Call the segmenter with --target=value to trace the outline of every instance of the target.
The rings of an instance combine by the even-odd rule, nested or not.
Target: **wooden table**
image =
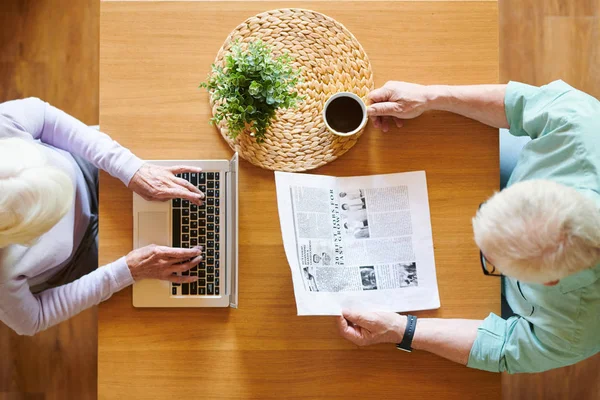
[[[345,398],[432,398],[438,399],[500,398],[500,375],[471,370],[424,352],[404,353],[387,344],[360,349],[339,337],[332,317],[296,317],[290,273],[280,235],[273,173],[242,162],[240,174],[239,309],[133,309],[129,287],[99,306],[99,399],[236,398]],[[214,128],[209,126],[210,110],[206,93],[196,87],[206,76],[219,47],[230,31],[245,18],[268,9],[296,6],[320,11],[342,22],[360,40],[372,62],[377,87],[392,79],[426,83],[474,84],[496,82],[498,77],[497,5],[493,2],[226,2],[102,2],[101,7],[100,87],[100,122],[102,129],[142,158],[150,159],[189,159],[230,158],[231,151]],[[499,279],[482,275],[469,221],[480,202],[498,188],[498,138],[496,130],[455,115],[434,112],[407,123],[403,129],[384,134],[370,126],[357,145],[340,159],[313,172],[340,176],[425,170],[427,174],[441,309],[417,314],[422,317],[483,318],[490,312],[499,312]],[[116,180],[103,173],[100,193],[100,262],[104,264],[132,250],[132,194]]]

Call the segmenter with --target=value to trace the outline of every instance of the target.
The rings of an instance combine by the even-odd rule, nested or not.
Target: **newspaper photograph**
[[[284,247],[291,270],[298,315],[340,315],[343,308],[401,312],[439,308],[440,304],[436,276],[425,171],[403,173],[356,177],[342,177],[276,172],[277,199]]]

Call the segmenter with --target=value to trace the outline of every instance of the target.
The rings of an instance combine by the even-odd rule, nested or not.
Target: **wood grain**
[[[543,85],[553,80],[560,79],[596,97],[600,97],[600,0],[577,0],[573,1],[559,0],[504,0],[499,2],[500,14],[500,39],[501,81],[516,80],[535,85]]]
[[[500,398],[500,376],[468,369],[426,353],[400,354],[389,345],[360,349],[338,337],[332,317],[297,317],[289,268],[284,254],[279,227],[273,173],[242,162],[240,174],[240,309],[133,309],[130,289],[123,290],[99,307],[99,398],[161,398],[195,394],[203,398],[392,398],[397,396],[451,398]],[[208,126],[210,111],[207,94],[198,89],[226,35],[242,20],[267,8],[299,6],[324,13],[343,23],[358,38],[372,61],[377,86],[392,78],[424,83],[490,83],[498,80],[498,36],[492,27],[497,24],[497,5],[490,2],[453,3],[425,2],[270,2],[266,5],[254,2],[102,2],[101,7],[100,83],[100,127],[141,157],[149,159],[191,159],[230,158],[231,151],[213,127]],[[337,161],[318,169],[314,173],[343,176],[421,170],[427,172],[437,270],[442,306],[439,310],[418,313],[422,316],[484,318],[491,311],[499,312],[499,280],[481,275],[476,251],[469,222],[479,203],[498,187],[497,131],[464,118],[444,113],[431,113],[385,135],[369,126],[357,145]],[[114,260],[132,250],[131,193],[116,180],[104,174],[101,178],[100,264]],[[394,37],[382,40],[382,28]]]
[[[3,0],[0,12],[0,102],[32,96],[38,97],[89,124],[98,124],[98,83],[99,3],[95,0]],[[43,399],[96,399],[97,355],[97,311],[94,307],[63,323],[31,337],[21,337],[0,322],[0,400]]]
[[[393,0],[391,1],[416,2],[492,2],[496,3],[498,0]],[[157,1],[156,0],[99,0],[102,2],[136,2]],[[362,2],[360,3],[370,2],[374,3],[381,2],[381,0],[345,0],[346,3],[353,2]],[[208,1],[232,2],[231,3],[239,2],[239,0],[204,0]],[[274,0],[245,0],[245,2],[260,2],[264,3]],[[331,1],[329,0],[313,0],[310,2],[314,3]],[[200,0],[174,0],[181,2],[191,2],[198,1]],[[171,0],[158,0],[158,1],[170,1]]]
[[[559,400],[563,399],[596,400],[600,398],[600,355],[596,355],[572,366],[560,368],[537,374],[519,374],[503,376],[502,387],[503,399],[526,400]]]
[[[504,0],[499,2],[500,16],[500,69],[502,81],[514,80],[536,85],[542,85],[556,79],[560,79],[600,99],[600,0]],[[565,399],[596,400],[600,398],[600,353],[593,357],[575,365],[537,374],[503,375],[503,398],[512,400]]]
[[[90,124],[98,123],[98,87],[97,62],[99,5],[97,0],[3,0],[0,16],[0,101],[33,95],[43,98]],[[75,318],[60,325],[64,332],[77,331],[76,337],[68,335],[69,343],[57,328],[39,334],[53,339],[22,338],[16,335],[0,323],[0,399],[94,398],[96,378],[96,326],[95,311],[85,311],[89,318]],[[554,48],[580,47],[573,35],[562,36],[556,35],[553,42],[543,38],[542,28],[544,15],[566,17],[567,25],[570,17],[578,17],[581,22],[599,16],[599,0],[501,0],[499,4],[500,28],[501,82],[511,79],[542,85],[548,81],[540,72],[551,73],[554,59],[558,65],[570,64],[582,72],[576,75],[568,73],[567,83],[574,78],[583,80],[578,87],[597,96],[600,90],[597,78],[600,74],[600,53],[597,40],[583,39],[588,46],[579,58],[563,58]],[[541,374],[514,375],[503,380],[503,399],[597,399],[600,392],[598,374],[600,370],[600,357],[596,356],[577,365]],[[71,40],[58,44],[41,46],[42,41],[48,41],[56,30],[70,30]],[[91,56],[78,56],[78,64],[65,62],[65,54],[81,54],[87,51]],[[47,15],[59,7],[62,13],[59,25]],[[33,60],[31,50],[24,50],[34,46],[47,54]],[[63,378],[70,371],[77,371],[76,379]],[[80,338],[85,338],[85,347],[79,347],[76,342],[81,342]],[[27,358],[20,353],[22,349],[30,349]],[[74,98],[90,99],[90,101],[72,102]],[[60,345],[60,355],[50,355]],[[185,384],[183,379],[176,379],[176,385]],[[88,33],[79,34],[72,32],[78,30]],[[541,59],[551,60],[542,65]],[[58,34],[56,41],[65,35]]]
[[[31,96],[39,97],[88,124],[98,124],[98,57],[99,35],[99,3],[95,0],[3,0],[0,15],[0,80],[0,101]]]

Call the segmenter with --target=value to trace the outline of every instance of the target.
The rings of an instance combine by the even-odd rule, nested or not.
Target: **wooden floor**
[[[33,96],[41,98],[73,115],[88,124],[98,124],[98,98],[99,0],[0,0],[0,102],[11,99]],[[82,313],[73,319],[32,337],[19,337],[0,322],[0,400],[33,399],[96,399],[97,355],[97,311],[93,308]]]
[[[29,96],[40,97],[89,124],[98,124],[98,50],[99,0],[2,0],[0,7],[0,101]],[[516,80],[538,85],[561,78],[574,86],[600,98],[600,0],[500,0],[500,81]],[[0,322],[0,399],[96,399],[96,372],[97,336],[96,309],[91,309],[64,323],[32,338],[18,337]],[[533,399],[600,399],[600,354],[575,366],[533,375],[505,376],[503,380],[503,397],[508,400]]]
[[[500,82],[514,80],[539,85],[558,79],[562,79],[573,86],[600,99],[600,0],[499,0],[500,34]],[[600,354],[576,365],[539,374],[503,375],[503,399],[510,400],[551,399],[572,399],[585,400],[600,399]]]

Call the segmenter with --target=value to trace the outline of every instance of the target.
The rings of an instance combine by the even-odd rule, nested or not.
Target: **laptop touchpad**
[[[168,212],[138,212],[138,241],[139,247],[143,247],[147,245],[153,244],[165,246],[170,246],[168,223]]]

